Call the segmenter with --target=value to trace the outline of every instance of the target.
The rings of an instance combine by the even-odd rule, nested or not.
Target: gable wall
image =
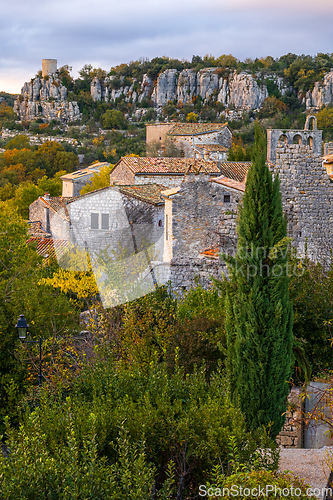
[[[231,147],[232,139],[232,135],[229,130],[226,126],[225,128],[220,131],[191,136],[186,135],[182,136],[171,136],[173,142],[177,148],[183,150],[185,158],[195,158],[196,154],[192,147],[192,143],[201,145],[206,144],[218,144],[223,146],[229,148]]]
[[[135,183],[134,178],[134,174],[125,163],[124,161],[121,161],[112,171],[110,174],[110,184],[116,183],[124,185],[130,185]]]

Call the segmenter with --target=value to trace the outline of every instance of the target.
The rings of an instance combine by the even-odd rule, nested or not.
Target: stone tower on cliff
[[[42,62],[42,77],[45,78],[45,77],[53,75],[57,70],[57,60],[55,59],[43,59]]]

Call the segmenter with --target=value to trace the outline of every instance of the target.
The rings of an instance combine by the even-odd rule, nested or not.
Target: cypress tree
[[[252,163],[247,176],[245,192],[239,211],[237,229],[238,239],[237,252],[234,258],[225,256],[225,260],[229,263],[230,279],[226,300],[227,368],[232,399],[239,404],[246,417],[249,430],[271,424],[271,436],[275,437],[283,426],[287,395],[289,391],[288,380],[291,374],[292,363],[293,325],[292,307],[288,291],[288,260],[287,256],[289,240],[286,231],[287,224],[282,208],[279,178],[272,179],[272,175],[266,164],[266,143],[263,132],[257,123],[255,131],[255,143],[252,155]]]

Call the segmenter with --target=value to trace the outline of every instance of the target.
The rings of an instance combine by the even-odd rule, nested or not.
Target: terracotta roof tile
[[[228,178],[224,176],[221,176],[211,179],[211,182],[214,182],[224,186],[232,188],[242,192],[245,192],[245,179],[244,182],[240,182],[236,180]]]
[[[325,164],[329,164],[333,163],[333,154],[330,154],[323,157],[323,159]]]
[[[133,197],[142,201],[153,204],[153,205],[164,204],[164,200],[161,196],[161,192],[168,188],[158,184],[143,184],[141,185],[119,185],[118,188],[121,193],[127,196]]]
[[[223,128],[227,127],[227,123],[221,124],[223,123],[176,123],[167,133],[167,135],[194,135],[208,133],[222,130]]]
[[[168,175],[177,174],[185,174],[189,171],[204,171],[212,174],[221,172],[219,171],[216,161],[205,160],[203,159],[181,158],[151,157],[122,157],[118,163],[123,162],[131,169],[134,174],[157,174],[159,175],[164,174]]]
[[[245,182],[246,176],[249,169],[252,163],[253,162],[221,162],[220,167],[220,172],[222,176],[241,182]]]
[[[45,204],[48,207],[58,214],[63,220],[69,221],[69,216],[67,206],[67,204],[77,199],[77,197],[50,197],[46,198],[44,195],[44,197],[40,197],[40,198]]]
[[[91,165],[85,168],[83,168],[74,172],[68,173],[59,178],[62,180],[75,180],[75,179],[83,177],[87,175],[91,175],[95,173],[100,171],[102,167],[107,166],[110,164],[107,162],[100,162]]]
[[[36,250],[39,255],[43,257],[52,257],[56,258],[66,253],[69,247],[69,244],[67,240],[59,240],[51,238],[40,238],[30,237],[27,242],[27,244],[31,244],[36,243]]]
[[[28,225],[28,233],[30,237],[43,238],[47,238],[51,237],[51,233],[49,233],[43,229],[41,221],[27,221]]]

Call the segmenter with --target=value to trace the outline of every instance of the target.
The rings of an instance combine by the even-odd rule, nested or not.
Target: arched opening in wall
[[[311,130],[315,130],[316,121],[315,117],[311,116],[309,119],[308,124],[308,129]]]
[[[162,227],[162,220],[159,220],[158,222],[158,226],[161,227]]]
[[[301,135],[297,134],[293,137],[293,144],[300,144],[301,146],[302,142],[302,138]]]
[[[313,139],[310,135],[310,138],[309,136],[307,140],[307,144],[312,150],[313,148]]]
[[[277,141],[281,144],[287,144],[288,140],[287,141],[287,136],[284,134],[283,134],[279,137],[279,141]]]

